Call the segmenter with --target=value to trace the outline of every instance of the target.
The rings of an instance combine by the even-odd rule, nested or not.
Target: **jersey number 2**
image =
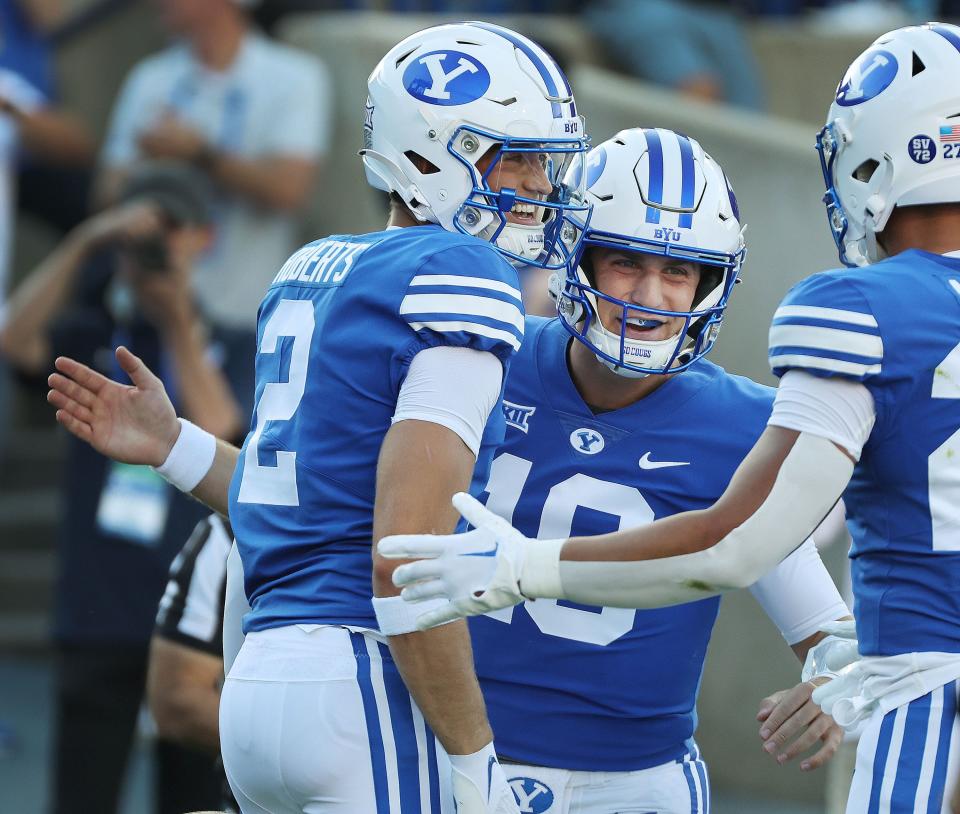
[[[571,534],[575,511],[580,507],[619,517],[619,529],[630,528],[651,523],[655,514],[638,490],[622,484],[605,481],[580,473],[552,486],[545,501],[536,537],[540,539],[566,538]],[[600,645],[607,645],[628,633],[633,627],[636,611],[632,609],[607,607],[594,611],[561,605],[555,600],[539,600],[523,603],[527,613],[543,633],[576,641]],[[505,452],[494,460],[487,486],[489,497],[487,505],[490,510],[511,522],[522,491],[532,469],[532,461]],[[514,607],[490,613],[491,617],[507,623],[511,622]]]
[[[291,337],[292,343],[287,381],[267,382],[256,406],[256,422],[254,430],[247,443],[242,477],[237,502],[287,506],[299,506],[299,499],[296,477],[296,451],[275,450],[276,465],[260,465],[259,445],[269,422],[290,420],[294,415],[304,395],[311,342],[315,326],[314,303],[306,300],[282,299],[265,325],[258,352],[262,354],[272,354],[278,352],[278,341],[283,337]]]
[[[928,458],[928,495],[932,527],[932,550],[949,551],[960,551],[960,427]],[[935,369],[931,398],[960,399],[960,345],[957,345]]]

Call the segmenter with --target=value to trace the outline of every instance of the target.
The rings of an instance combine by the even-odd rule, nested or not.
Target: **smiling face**
[[[607,296],[621,300],[639,309],[648,308],[669,311],[691,311],[701,275],[700,264],[675,258],[603,247],[591,247],[589,253],[594,287]],[[644,313],[640,310],[627,313],[626,338],[648,341],[661,341],[674,336],[684,328],[684,318]],[[623,312],[621,307],[602,298],[597,298],[598,316],[603,327],[614,334],[620,335]]]
[[[503,152],[487,179],[487,183],[494,192],[507,188],[516,190],[518,196],[540,200],[544,199],[553,191],[553,187],[547,175],[546,169],[547,157],[545,153],[508,152]],[[505,217],[509,223],[526,226],[541,226],[543,219],[544,208],[518,202]],[[482,174],[486,172],[499,153],[499,145],[493,145],[476,163],[477,170]]]

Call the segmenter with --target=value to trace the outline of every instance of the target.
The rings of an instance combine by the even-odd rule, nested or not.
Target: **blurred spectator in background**
[[[62,18],[60,0],[0,0],[0,326],[3,321],[13,243],[13,225],[18,202],[49,201],[37,213],[57,228],[67,228],[79,221],[88,192],[88,177],[94,154],[94,141],[84,125],[56,107],[50,48],[46,35]],[[8,424],[9,380],[5,366],[0,360],[0,460]],[[71,183],[61,184],[56,195],[40,188],[51,173],[69,173]],[[19,165],[34,168],[29,177],[17,179]],[[28,152],[27,163],[23,164],[24,151]]]
[[[611,49],[610,56],[637,77],[675,90],[691,97],[707,101],[718,101],[752,109],[763,108],[763,92],[759,79],[759,69],[738,17],[726,4],[677,0],[591,0],[584,7],[585,20],[599,40]]]
[[[320,62],[307,54],[269,40],[251,29],[244,6],[254,5],[246,0],[156,0],[167,28],[178,37],[178,43],[138,64],[129,74],[115,106],[96,185],[97,200],[102,203],[113,201],[127,174],[142,160],[165,159],[189,163],[212,178],[217,193],[213,242],[199,262],[195,285],[201,303],[216,324],[253,331],[258,305],[268,285],[299,240],[297,213],[305,204],[313,186],[320,158],[327,147],[331,99],[326,71]]]
[[[181,165],[142,165],[128,178],[118,204],[79,225],[12,295],[6,326],[0,332],[0,351],[24,376],[42,386],[56,356],[64,352],[82,359],[106,376],[124,380],[112,349],[124,344],[159,370],[183,413],[210,431],[235,440],[242,436],[251,405],[254,344],[236,350],[221,342],[216,328],[208,329],[192,298],[191,283],[197,261],[211,239],[207,182],[203,175]],[[108,462],[84,444],[70,440],[65,461],[54,635],[57,655],[54,813],[107,814],[115,811],[144,690],[148,645],[170,562],[206,509],[167,486],[152,470]],[[167,743],[158,748],[158,811],[162,814],[184,811],[173,801],[192,791],[214,785],[212,764]]]
[[[53,36],[66,20],[63,0],[0,0],[0,69],[14,74],[33,88],[40,103],[28,111],[23,111],[17,123],[22,151],[19,157],[18,208],[38,217],[63,234],[85,217],[91,172],[95,155],[95,144],[87,126],[60,108],[54,65]]]
[[[160,738],[183,745],[217,760],[222,799],[217,804],[218,809],[238,811],[220,763],[219,702],[224,676],[223,628],[227,559],[233,539],[232,530],[225,519],[215,514],[200,521],[171,566],[169,580],[160,604],[150,650],[147,691],[151,711],[156,722]],[[196,795],[182,801],[183,810],[196,808],[202,800]]]

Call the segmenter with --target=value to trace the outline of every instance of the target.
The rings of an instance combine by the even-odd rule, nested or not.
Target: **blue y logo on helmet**
[[[603,173],[607,158],[606,152],[603,146],[598,146],[590,151],[587,155],[585,163],[586,167],[586,179],[585,188],[590,189]],[[578,188],[583,178],[584,166],[578,162],[573,168],[567,186],[573,189]]]
[[[865,52],[849,68],[837,90],[836,103],[845,107],[853,106],[870,100],[877,96],[891,84],[897,74],[898,63],[894,55],[889,51],[877,49]]]
[[[586,162],[586,188],[589,189],[593,186],[603,173],[607,158],[606,150],[602,145],[589,152]]]
[[[508,782],[515,797],[521,814],[541,814],[549,809],[554,801],[554,794],[550,788],[540,781],[530,777],[515,777],[509,779]]]
[[[462,52],[447,50],[431,52],[415,58],[403,73],[403,85],[410,94],[420,101],[435,105],[448,106],[467,104],[482,97],[490,86],[490,75],[486,68],[474,58]]]

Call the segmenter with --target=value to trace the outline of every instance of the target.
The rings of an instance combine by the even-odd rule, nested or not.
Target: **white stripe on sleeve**
[[[833,351],[878,359],[883,357],[883,344],[880,336],[839,329],[792,324],[774,324],[769,331],[769,344],[770,348],[791,347]]]
[[[475,277],[456,275],[434,275],[427,274],[415,276],[410,283],[410,287],[437,286],[452,286],[496,291],[507,294],[521,302],[521,292],[517,287],[502,281]]]
[[[407,294],[401,303],[399,311],[401,315],[414,314],[438,314],[454,318],[461,317],[486,317],[510,325],[522,332],[524,325],[524,314],[518,305],[487,297],[459,294]]]
[[[853,311],[815,306],[799,305],[780,306],[774,314],[774,320],[779,318],[792,317],[819,319],[869,327],[878,327],[877,321],[873,315]]]

